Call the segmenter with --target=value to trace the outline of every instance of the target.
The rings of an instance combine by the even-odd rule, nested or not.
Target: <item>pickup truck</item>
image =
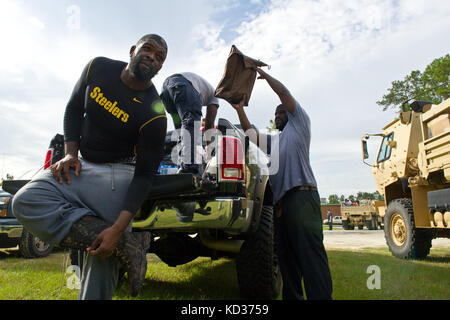
[[[235,258],[238,283],[242,297],[253,299],[273,299],[279,295],[281,284],[281,275],[274,250],[272,193],[268,181],[269,175],[270,157],[246,136],[242,130],[225,119],[219,119],[213,142],[212,157],[205,163],[201,180],[191,174],[159,174],[154,177],[152,190],[134,218],[133,230],[148,230],[152,232],[153,241],[148,252],[157,255],[163,262],[172,267],[190,262],[200,256],[213,258],[228,257]],[[46,161],[52,163],[59,159],[55,154],[62,155],[61,135],[57,135],[52,141]],[[173,165],[170,156],[177,142],[170,131],[166,137],[165,154],[162,164]],[[10,181],[7,186],[12,194],[28,181]]]
[[[53,246],[40,240],[40,239],[34,236],[26,230],[12,214],[11,207],[12,194],[9,193],[0,188],[0,248],[11,248],[19,246],[19,252],[22,257],[27,258],[38,258],[47,256],[52,250]]]

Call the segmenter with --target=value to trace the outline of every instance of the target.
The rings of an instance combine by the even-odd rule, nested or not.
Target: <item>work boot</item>
[[[128,275],[128,284],[131,296],[137,296],[141,289],[145,277],[147,266],[146,254],[150,246],[151,236],[149,232],[124,232],[119,241],[113,255],[119,259]],[[103,220],[97,217],[87,215],[74,222],[69,232],[59,245],[64,248],[68,248],[82,250],[86,250],[93,242],[102,231],[109,227]]]

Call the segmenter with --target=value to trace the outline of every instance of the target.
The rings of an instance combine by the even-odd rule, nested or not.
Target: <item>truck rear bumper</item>
[[[0,248],[8,248],[17,246],[22,234],[23,227],[18,222],[16,219],[6,219],[2,218],[4,219],[0,219]]]
[[[167,202],[161,201],[154,204],[151,214],[144,220],[135,220],[133,223],[133,229],[143,229],[158,230],[171,229],[171,231],[187,231],[203,229],[219,229],[231,234],[238,234],[245,233],[248,229],[251,223],[253,208],[253,201],[240,197],[225,197],[223,198],[216,198],[210,201],[198,202]],[[180,219],[176,212],[180,213],[180,204],[187,206],[192,205],[192,210],[193,214],[191,219]]]

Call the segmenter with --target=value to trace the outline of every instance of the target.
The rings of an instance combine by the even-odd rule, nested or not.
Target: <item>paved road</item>
[[[324,243],[326,248],[334,248],[357,249],[367,247],[387,247],[383,230],[349,230],[337,229],[332,231],[326,230],[324,232]],[[439,238],[433,240],[432,245],[434,247],[450,247],[450,239],[445,239]]]
[[[370,247],[374,248],[379,247],[387,247],[383,230],[344,230],[339,226],[335,226],[333,230],[324,230],[324,244],[327,249],[333,248],[334,249],[357,249]],[[440,247],[450,247],[450,239],[439,238],[433,240],[432,244],[433,248]],[[0,249],[1,251],[5,249]]]

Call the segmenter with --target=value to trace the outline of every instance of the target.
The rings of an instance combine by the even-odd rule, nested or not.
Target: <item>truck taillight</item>
[[[5,201],[4,204],[5,208],[1,210],[1,217],[6,217],[7,212],[7,208],[9,203],[11,199],[9,196]]]
[[[239,139],[232,137],[222,137],[222,150],[221,177],[223,180],[244,181],[244,153],[241,141]]]
[[[44,165],[44,170],[51,166],[52,162],[51,164],[53,153],[53,148],[49,148],[46,154]]]

